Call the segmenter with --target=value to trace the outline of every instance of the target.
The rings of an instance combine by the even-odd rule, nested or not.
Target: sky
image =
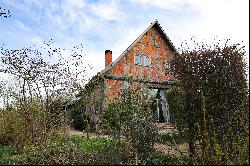
[[[90,63],[94,67],[89,74],[92,76],[104,69],[105,65],[104,58],[104,52],[108,49],[113,51],[113,61],[152,23],[157,19],[160,24],[177,49],[184,40],[189,40],[193,35],[198,41],[211,42],[214,38],[221,39],[226,39],[230,38],[232,43],[238,43],[242,41],[246,48],[246,55],[247,63],[249,60],[249,0],[0,0],[0,7],[10,10],[11,14],[9,18],[0,17],[0,43],[11,49],[17,49],[30,46],[35,44],[38,45],[52,38],[57,46],[63,48],[70,48],[76,45],[83,44],[86,56],[86,63]]]

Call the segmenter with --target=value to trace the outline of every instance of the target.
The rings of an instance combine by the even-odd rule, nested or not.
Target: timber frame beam
[[[149,88],[162,89],[168,89],[174,85],[174,81],[163,81],[165,82],[152,81],[139,78],[132,77],[128,77],[119,75],[104,75],[104,78],[107,79],[123,81],[128,81],[130,80],[134,82],[141,82],[146,84]]]

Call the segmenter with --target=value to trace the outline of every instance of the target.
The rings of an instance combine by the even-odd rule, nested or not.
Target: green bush
[[[88,162],[95,164],[115,164],[128,163],[130,156],[129,158],[127,144],[123,142],[117,140],[113,140],[102,138],[87,139],[85,138],[74,137],[73,140],[80,145],[81,150],[85,152],[87,155],[89,160]]]
[[[93,147],[94,150],[92,150],[88,152],[89,158],[90,159],[92,160],[92,164],[103,165],[112,165],[125,164],[127,165],[131,159],[130,152],[124,145],[111,142],[107,144],[103,146],[103,145],[98,144]]]
[[[20,155],[13,155],[11,156],[7,156],[0,158],[0,165],[25,165],[27,164],[25,160],[24,156]]]
[[[79,149],[76,144],[70,141],[66,143],[61,142],[57,141],[52,141],[54,142],[49,142],[43,145],[38,146],[32,145],[27,145],[24,149],[23,153],[26,157],[27,163],[38,165],[36,164],[48,165],[69,164],[74,164],[77,154],[81,154],[84,155]]]
[[[173,144],[178,144],[182,142],[181,140],[181,136],[180,136],[179,132],[175,131],[175,132],[160,134],[159,135],[159,140],[162,144],[163,143],[169,142]]]
[[[174,74],[178,86],[181,91],[181,98],[170,93],[170,110],[171,110],[171,96],[174,100],[172,105],[177,106],[178,110],[181,111],[176,122],[178,128],[189,129],[184,131],[188,131],[186,136],[189,145],[190,165],[194,159],[203,164],[234,164],[241,163],[240,161],[247,161],[250,155],[245,155],[245,150],[239,148],[248,144],[244,140],[249,140],[249,86],[247,80],[247,64],[245,60],[246,54],[244,47],[239,44],[230,44],[228,40],[222,43],[220,40],[210,44],[200,43],[191,39],[194,45],[190,47],[187,43],[180,53],[173,57],[171,61],[171,69],[166,72],[169,74]],[[196,142],[200,142],[201,145],[199,149],[196,148]],[[242,143],[237,143],[240,138]],[[181,133],[182,131],[178,129]]]
[[[152,157],[151,161],[148,162],[147,165],[187,165],[188,163],[188,158],[186,157],[178,157],[170,155],[167,155],[162,152],[156,151],[155,151],[154,155]]]
[[[181,138],[184,139],[187,137],[187,131],[188,125],[187,121],[183,120],[188,118],[186,109],[185,98],[185,94],[182,88],[176,87],[175,87],[165,91],[166,97],[167,95],[169,105],[169,109],[170,109],[173,122],[177,128],[177,129],[179,132]]]
[[[25,158],[21,155],[17,154],[16,148],[12,146],[0,146],[0,165],[20,165],[25,164]]]
[[[5,133],[0,133],[0,145],[10,145],[13,141],[13,139],[9,134]]]
[[[8,156],[16,154],[16,148],[11,146],[0,146],[0,157]]]
[[[120,131],[121,133],[123,113],[120,110],[120,112],[117,110],[118,106],[116,103],[115,103],[108,104],[107,109],[107,110],[101,114],[101,116],[103,127],[104,132],[108,133],[114,137],[115,138],[119,137]]]
[[[51,140],[48,140],[46,144],[38,146],[32,145],[27,145],[24,150],[22,154],[25,158],[27,163],[32,164],[50,164],[48,165],[57,164],[79,164],[84,165],[93,164],[97,165],[102,164],[115,164],[128,163],[130,157],[125,154],[129,154],[126,148],[126,144],[117,141],[109,140],[102,138],[90,139],[80,138],[78,135],[73,137],[64,137]]]
[[[155,122],[154,110],[151,110],[152,100],[147,92],[147,87],[143,84],[137,84],[130,82],[128,87],[115,102],[108,105],[106,112],[102,116],[102,121],[111,132],[110,132],[114,139],[118,139],[119,140],[124,139],[128,143],[128,147],[130,151],[130,155],[134,157],[133,158],[130,164],[143,164],[147,163],[147,160],[150,159],[154,151],[154,144],[156,140],[156,136],[157,134]]]
[[[1,147],[0,155],[0,165],[15,165],[19,164],[21,165],[25,164],[34,165],[57,165],[61,164],[66,165],[70,164],[79,165],[126,165],[134,163],[134,156],[129,147],[128,143],[121,141],[102,138],[88,139],[79,137],[79,136],[68,137],[62,136],[64,137],[52,137],[45,142],[47,143],[40,145],[36,145],[30,144],[25,146],[23,150],[18,153],[14,147],[5,146]],[[159,165],[172,164],[185,164],[186,162],[185,158],[169,156],[163,153],[156,151],[152,149],[149,155],[142,160],[138,160],[138,164],[155,164]]]

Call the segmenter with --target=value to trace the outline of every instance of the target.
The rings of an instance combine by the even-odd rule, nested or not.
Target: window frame
[[[143,55],[143,66],[150,67],[151,65],[151,57],[147,55]],[[145,64],[145,62],[146,62],[146,63]]]
[[[171,68],[171,60],[169,59],[168,58],[165,62],[165,66],[167,70],[170,70]]]
[[[134,64],[137,65],[141,65],[147,67],[151,67],[152,65],[151,56],[143,54],[135,53],[134,56]]]
[[[134,56],[134,64],[137,65],[141,65],[141,55],[137,53],[135,53]],[[138,63],[138,61],[139,61],[139,62]]]

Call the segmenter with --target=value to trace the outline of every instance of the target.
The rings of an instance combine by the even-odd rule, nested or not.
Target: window
[[[150,66],[151,64],[151,60],[150,56],[143,55],[137,54],[136,54],[134,56],[134,64],[139,65]]]
[[[165,67],[166,65],[166,69],[170,69],[171,65],[171,61],[170,60],[166,60]]]
[[[141,64],[141,56],[139,54],[135,54],[134,57],[134,64]]]
[[[150,66],[151,64],[151,58],[148,56],[144,56],[144,66]]]

